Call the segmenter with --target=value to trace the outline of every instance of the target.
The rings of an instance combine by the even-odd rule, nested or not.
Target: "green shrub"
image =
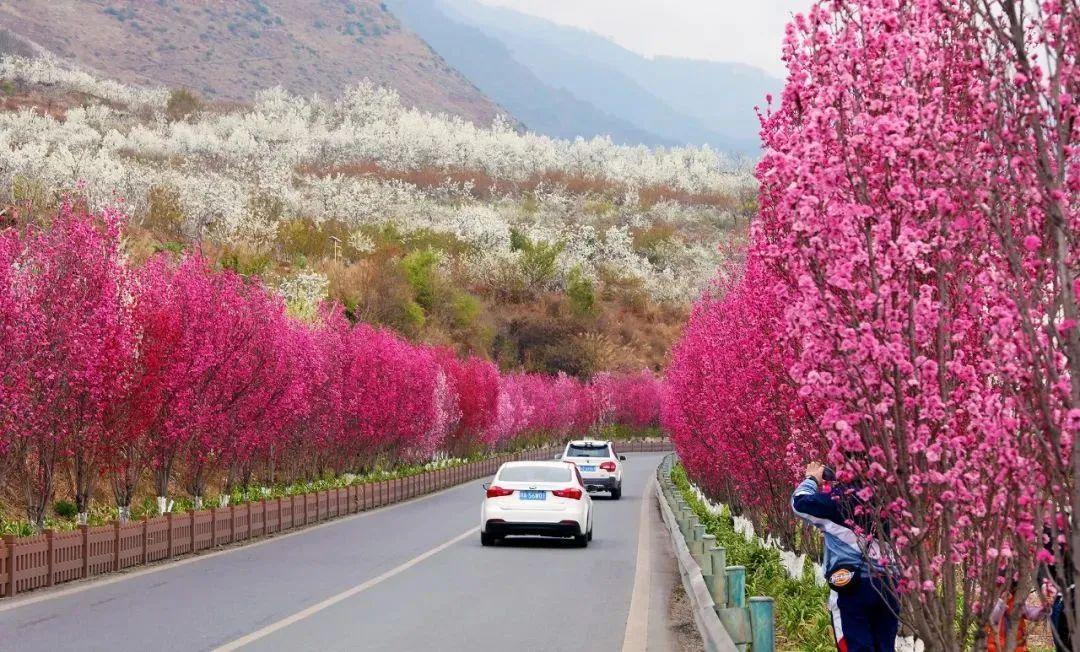
[[[407,280],[413,291],[415,302],[426,310],[431,310],[434,306],[436,298],[436,286],[437,280],[435,268],[440,259],[438,252],[430,247],[426,249],[414,251],[403,258],[402,265]]]
[[[405,325],[406,332],[416,332],[424,326],[426,322],[426,316],[424,310],[419,304],[414,301],[409,301],[403,307],[403,314],[407,323]]]
[[[244,276],[261,276],[269,267],[272,261],[267,254],[250,252],[239,248],[226,248],[222,255],[219,263],[222,269],[230,270]]]
[[[72,502],[65,500],[59,500],[54,503],[53,510],[58,517],[68,519],[73,519],[77,514],[77,506]]]
[[[580,316],[592,314],[595,306],[595,294],[593,282],[582,273],[579,267],[574,267],[568,276],[566,286],[566,293],[574,313]]]
[[[198,112],[202,107],[202,102],[197,94],[187,89],[175,89],[170,94],[166,107],[166,116],[172,121],[177,121],[184,120]]]
[[[156,243],[153,248],[154,253],[169,252],[180,256],[186,249],[186,245],[180,242],[170,242]]]
[[[466,292],[456,292],[452,302],[452,318],[456,326],[462,328],[466,328],[470,326],[475,322],[483,307],[482,302],[476,297]]]
[[[525,293],[531,295],[547,286],[554,279],[557,269],[557,258],[564,248],[562,243],[535,242],[516,229],[511,229],[511,246],[512,250],[520,253],[518,268]]]

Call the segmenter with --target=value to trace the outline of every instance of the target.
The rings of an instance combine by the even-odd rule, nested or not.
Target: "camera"
[[[836,479],[836,473],[831,467],[825,466],[823,469],[822,476],[823,480],[829,482],[834,482]]]

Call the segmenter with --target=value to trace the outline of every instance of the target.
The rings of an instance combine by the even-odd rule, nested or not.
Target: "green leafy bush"
[[[440,259],[438,252],[431,248],[414,251],[405,256],[401,263],[408,281],[413,290],[415,302],[426,310],[431,310],[434,306],[436,299],[436,290],[437,278],[435,268]]]
[[[59,500],[54,503],[53,510],[58,517],[68,519],[73,519],[77,514],[77,506],[69,500]]]
[[[173,121],[185,120],[198,112],[202,107],[202,102],[198,96],[193,92],[187,89],[176,89],[171,92],[166,107],[166,114],[169,119]]]
[[[582,273],[579,267],[574,267],[568,276],[566,286],[566,292],[573,312],[580,316],[592,314],[594,310],[596,300],[593,282]]]

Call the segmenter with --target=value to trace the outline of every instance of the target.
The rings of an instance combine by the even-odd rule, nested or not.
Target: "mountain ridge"
[[[0,26],[63,59],[128,83],[163,85],[188,88],[211,98],[232,101],[248,101],[258,90],[279,85],[296,94],[337,97],[364,78],[397,91],[404,104],[426,110],[457,115],[483,126],[506,112],[400,22],[382,3],[375,0],[319,0],[302,5],[284,0],[239,0],[192,5],[178,0],[156,0],[145,2],[106,0],[58,0],[46,3],[11,0],[0,2]]]

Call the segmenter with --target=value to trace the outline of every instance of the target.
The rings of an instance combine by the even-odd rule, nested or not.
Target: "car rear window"
[[[565,455],[567,457],[609,457],[608,444],[592,445],[580,445],[570,444]]]
[[[549,466],[514,466],[503,468],[499,475],[499,481],[518,482],[564,482],[569,481],[571,477],[569,467]]]

